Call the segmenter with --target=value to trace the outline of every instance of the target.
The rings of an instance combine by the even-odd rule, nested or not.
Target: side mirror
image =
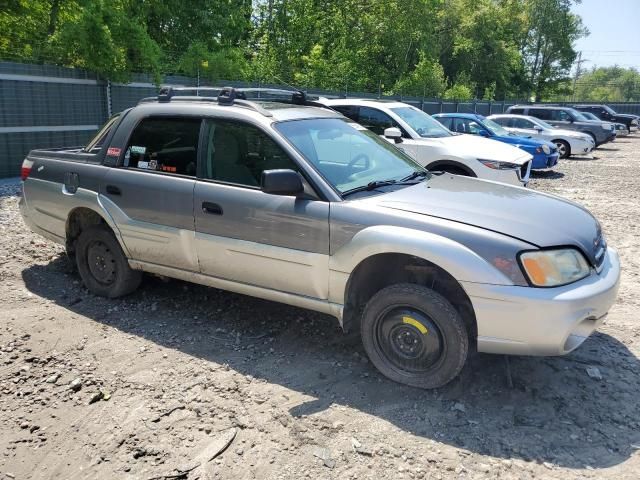
[[[489,137],[491,136],[489,132],[487,130],[481,129],[483,130],[478,130],[478,135],[484,137]]]
[[[539,133],[543,132],[544,129],[542,127],[538,126],[537,126],[533,129],[535,130]]]
[[[389,127],[384,130],[384,136],[385,138],[394,140],[395,143],[399,143],[402,142],[402,133],[400,129],[396,127]]]
[[[266,170],[262,172],[261,181],[261,190],[265,193],[276,195],[289,196],[296,196],[304,192],[304,188],[302,179],[299,173],[289,169],[276,169],[272,170]]]

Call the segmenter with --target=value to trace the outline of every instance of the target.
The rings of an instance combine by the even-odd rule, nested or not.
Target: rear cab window
[[[120,114],[116,114],[109,119],[97,133],[89,142],[83,149],[85,153],[90,153],[95,154],[99,152],[104,145],[105,140],[108,135],[113,127],[120,117]]]

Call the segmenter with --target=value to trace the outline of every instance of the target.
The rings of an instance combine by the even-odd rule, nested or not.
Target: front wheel
[[[117,298],[128,294],[136,290],[142,280],[142,272],[131,269],[124,253],[113,233],[107,228],[103,226],[95,226],[82,231],[77,242],[75,252],[78,270],[85,286],[88,290],[97,295],[110,298]]]
[[[559,155],[559,158],[563,159],[568,158],[571,154],[571,149],[569,143],[563,140],[555,140],[554,142],[557,147]]]
[[[361,332],[364,348],[375,367],[384,375],[390,379],[403,384],[423,388],[435,388],[445,385],[457,376],[463,367],[467,357],[469,344],[468,333],[463,320],[457,310],[440,294],[428,288],[414,284],[397,284],[383,289],[371,298],[365,308],[362,319]]]

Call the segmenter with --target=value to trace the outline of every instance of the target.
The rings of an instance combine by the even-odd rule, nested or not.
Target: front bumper
[[[608,248],[601,271],[573,284],[552,288],[540,288],[513,286],[503,286],[461,282],[470,298],[476,315],[478,331],[478,352],[523,355],[539,355],[550,356],[567,354],[582,344],[603,322],[606,314],[615,301],[620,281],[620,263],[616,249]]]
[[[555,153],[547,155],[543,153],[535,155],[533,159],[531,169],[533,170],[546,169],[554,167],[558,163],[559,154]]]

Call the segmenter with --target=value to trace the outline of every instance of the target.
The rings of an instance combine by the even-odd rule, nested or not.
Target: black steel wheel
[[[113,233],[106,226],[95,226],[82,231],[78,239],[75,251],[77,267],[84,284],[93,293],[105,297],[114,298],[126,295],[132,292],[139,286],[142,276],[142,272],[131,269],[124,253]]]
[[[400,383],[423,388],[434,388],[444,385],[456,377],[464,365],[468,351],[468,334],[463,320],[457,311],[443,296],[428,288],[413,284],[398,284],[386,288],[377,293],[367,304],[363,315],[361,333],[364,346],[372,362],[385,376]]]

